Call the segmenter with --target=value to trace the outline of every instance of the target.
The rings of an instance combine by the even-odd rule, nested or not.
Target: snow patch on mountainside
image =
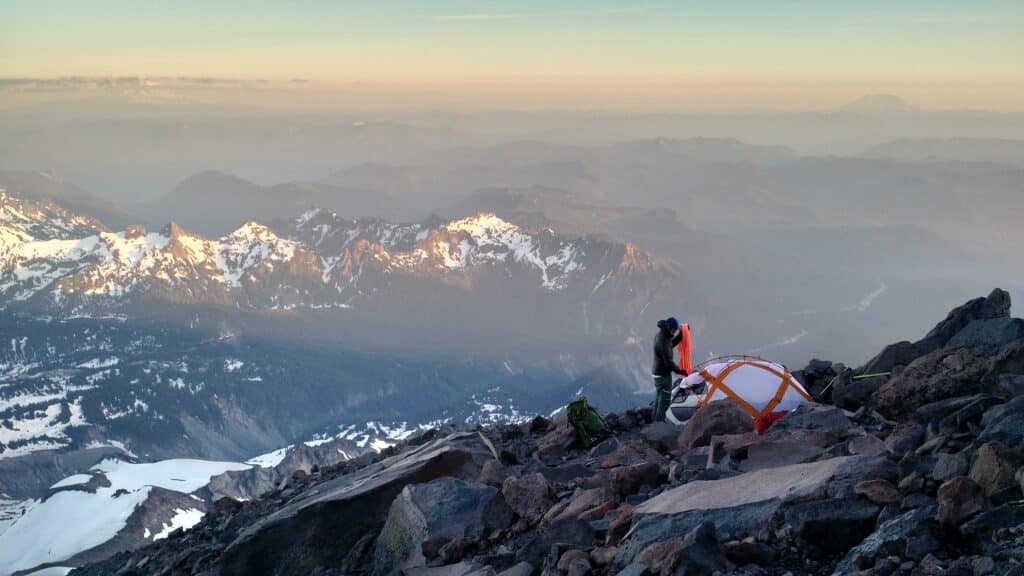
[[[136,464],[108,458],[92,468],[91,473],[104,475],[111,486],[97,488],[95,493],[75,489],[80,478],[70,477],[57,484],[68,488],[31,507],[0,535],[0,574],[7,574],[47,563],[59,562],[107,541],[124,528],[129,517],[147,498],[153,486],[190,494],[208,484],[211,477],[229,470],[244,470],[251,466],[238,463],[179,459],[150,463]],[[152,537],[164,536],[177,527],[192,527],[203,515],[199,509],[179,510],[172,519],[171,526]]]

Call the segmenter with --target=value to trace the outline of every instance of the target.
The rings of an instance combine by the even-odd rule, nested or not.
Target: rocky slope
[[[905,345],[884,376],[854,379],[855,370],[817,360],[798,374],[822,402],[801,407],[760,436],[751,431],[751,421],[729,402],[712,403],[680,431],[667,424],[650,424],[649,408],[605,415],[613,436],[588,451],[575,447],[573,431],[563,420],[538,417],[524,423],[464,429],[441,428],[411,437],[394,449],[293,476],[256,500],[217,499],[204,520],[188,532],[175,532],[159,542],[74,571],[79,576],[107,574],[407,574],[411,575],[760,574],[983,575],[1024,573],[1024,510],[1020,505],[1024,467],[1024,404],[1018,395],[1024,382],[1024,339],[1019,320],[1009,319],[1008,294],[999,290],[955,310],[918,345]]]

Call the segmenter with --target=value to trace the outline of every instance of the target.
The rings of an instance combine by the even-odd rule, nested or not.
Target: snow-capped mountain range
[[[636,335],[655,323],[650,314],[678,289],[676,269],[627,244],[518,226],[486,212],[459,219],[400,224],[372,219],[349,220],[327,210],[312,209],[289,221],[247,223],[221,238],[209,239],[170,224],[156,233],[134,225],[119,233],[56,202],[0,191],[0,456],[0,492],[34,494],[76,467],[39,455],[125,448],[143,459],[191,457],[239,461],[355,423],[404,422],[413,427],[433,422],[486,422],[511,420],[559,408],[585,381],[610,400],[632,393],[612,371],[594,372],[598,367],[617,363],[624,375],[646,361]],[[9,462],[23,458],[40,485],[26,484],[24,471]]]
[[[350,307],[406,278],[424,278],[469,288],[483,275],[522,279],[545,291],[581,291],[593,294],[624,276],[654,271],[658,266],[652,258],[631,246],[587,238],[565,238],[550,230],[527,231],[486,212],[459,220],[421,224],[395,224],[377,220],[348,220],[326,210],[313,209],[292,221],[269,226],[250,221],[224,237],[212,240],[185,231],[173,223],[156,233],[135,225],[122,232],[112,232],[93,219],[71,213],[50,202],[24,201],[0,190],[0,305],[25,304],[79,314],[147,298],[177,303],[208,303],[259,309]]]

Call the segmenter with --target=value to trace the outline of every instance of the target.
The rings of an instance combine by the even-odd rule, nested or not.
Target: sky
[[[598,92],[623,100],[722,99],[737,106],[826,103],[865,93],[894,92],[927,106],[1024,109],[1024,3],[1019,0],[931,1],[690,1],[658,2],[602,0],[550,2],[524,1],[471,2],[454,0],[363,2],[314,0],[225,2],[220,0],[159,2],[149,0],[31,1],[0,0],[0,77],[109,76],[199,76],[279,79],[301,78],[323,84],[361,83],[384,86],[475,87],[480,90],[504,88],[543,100],[546,94]]]

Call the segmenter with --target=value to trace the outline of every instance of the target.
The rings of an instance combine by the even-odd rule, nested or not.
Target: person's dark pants
[[[654,421],[666,421],[666,413],[669,407],[671,401],[672,375],[665,375],[663,376],[654,376],[654,380],[656,395],[652,417]]]

